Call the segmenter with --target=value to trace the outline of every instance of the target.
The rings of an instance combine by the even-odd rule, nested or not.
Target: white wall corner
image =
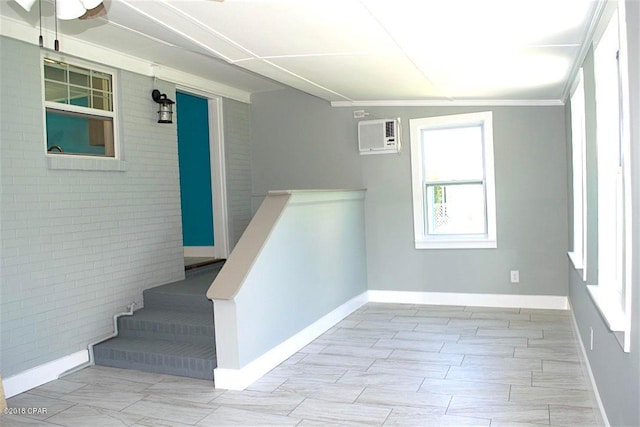
[[[502,294],[449,293],[434,292],[393,291],[373,290],[368,290],[369,302],[390,303],[423,304],[434,305],[458,305],[484,307],[517,308],[542,309],[549,309],[568,310],[568,297],[564,296],[530,295]]]
[[[366,291],[351,299],[288,339],[240,369],[215,368],[214,373],[215,389],[243,390],[247,387],[314,340],[343,319],[368,302],[368,295]]]
[[[37,387],[46,383],[57,379],[63,373],[88,362],[89,362],[89,355],[88,350],[83,350],[27,370],[13,376],[7,378],[3,378],[2,381],[6,397],[9,398]]]

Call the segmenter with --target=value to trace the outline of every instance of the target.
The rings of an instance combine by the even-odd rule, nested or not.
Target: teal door
[[[176,106],[178,141],[179,169],[182,213],[183,243],[185,247],[214,247],[214,241],[211,172],[210,155],[208,100],[200,97],[178,92],[176,96]]]

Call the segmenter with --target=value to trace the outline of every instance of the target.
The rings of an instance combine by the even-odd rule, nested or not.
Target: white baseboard
[[[396,291],[368,290],[369,302],[394,303],[423,304],[438,305],[457,305],[487,307],[514,308],[547,309],[553,309],[568,310],[568,298],[564,296],[528,295],[504,294],[483,294],[428,292]]]
[[[58,379],[59,375],[65,372],[89,361],[89,357],[88,350],[83,350],[44,364],[27,370],[13,376],[2,379],[4,389],[6,398],[14,396],[44,384],[53,380]]]
[[[184,257],[216,257],[216,251],[214,246],[184,246]]]
[[[218,368],[214,370],[215,384],[216,388],[235,390],[242,390],[301,349],[357,309],[368,302],[479,306],[494,307],[511,307],[549,309],[568,309],[568,298],[560,296],[504,295],[423,292],[369,290],[353,298],[252,362],[240,369],[230,369]],[[24,392],[58,378],[61,374],[89,361],[88,350],[83,350],[28,370],[2,380],[6,398],[8,398]],[[606,417],[589,366],[589,373],[605,423]],[[574,318],[574,327],[578,329]],[[580,341],[583,351],[584,347]]]
[[[264,375],[314,340],[357,309],[368,302],[368,294],[364,292],[343,304],[293,336],[240,369],[233,369],[215,368],[214,373],[215,387],[220,389],[243,390]]]
[[[574,333],[577,338],[582,357],[584,363],[583,367],[590,381],[596,400],[602,421],[606,427],[611,427],[605,411],[597,386],[590,364],[584,344],[578,326],[573,310],[571,310],[571,314],[573,325]]]

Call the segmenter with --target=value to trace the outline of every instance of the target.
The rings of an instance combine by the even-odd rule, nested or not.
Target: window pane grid
[[[74,155],[108,157],[116,157],[115,135],[116,129],[113,96],[113,74],[93,70],[88,67],[78,66],[44,58],[44,104],[46,109],[47,153],[51,155]]]
[[[45,63],[45,99],[48,101],[70,105],[82,106],[103,111],[113,111],[111,75],[101,72],[79,67],[62,64],[57,62],[53,63],[48,60]]]

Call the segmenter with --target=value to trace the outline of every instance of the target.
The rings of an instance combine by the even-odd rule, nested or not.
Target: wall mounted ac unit
[[[358,124],[358,142],[360,154],[379,154],[396,153],[400,152],[401,147],[400,132],[400,119],[381,119],[377,120],[360,121]]]

